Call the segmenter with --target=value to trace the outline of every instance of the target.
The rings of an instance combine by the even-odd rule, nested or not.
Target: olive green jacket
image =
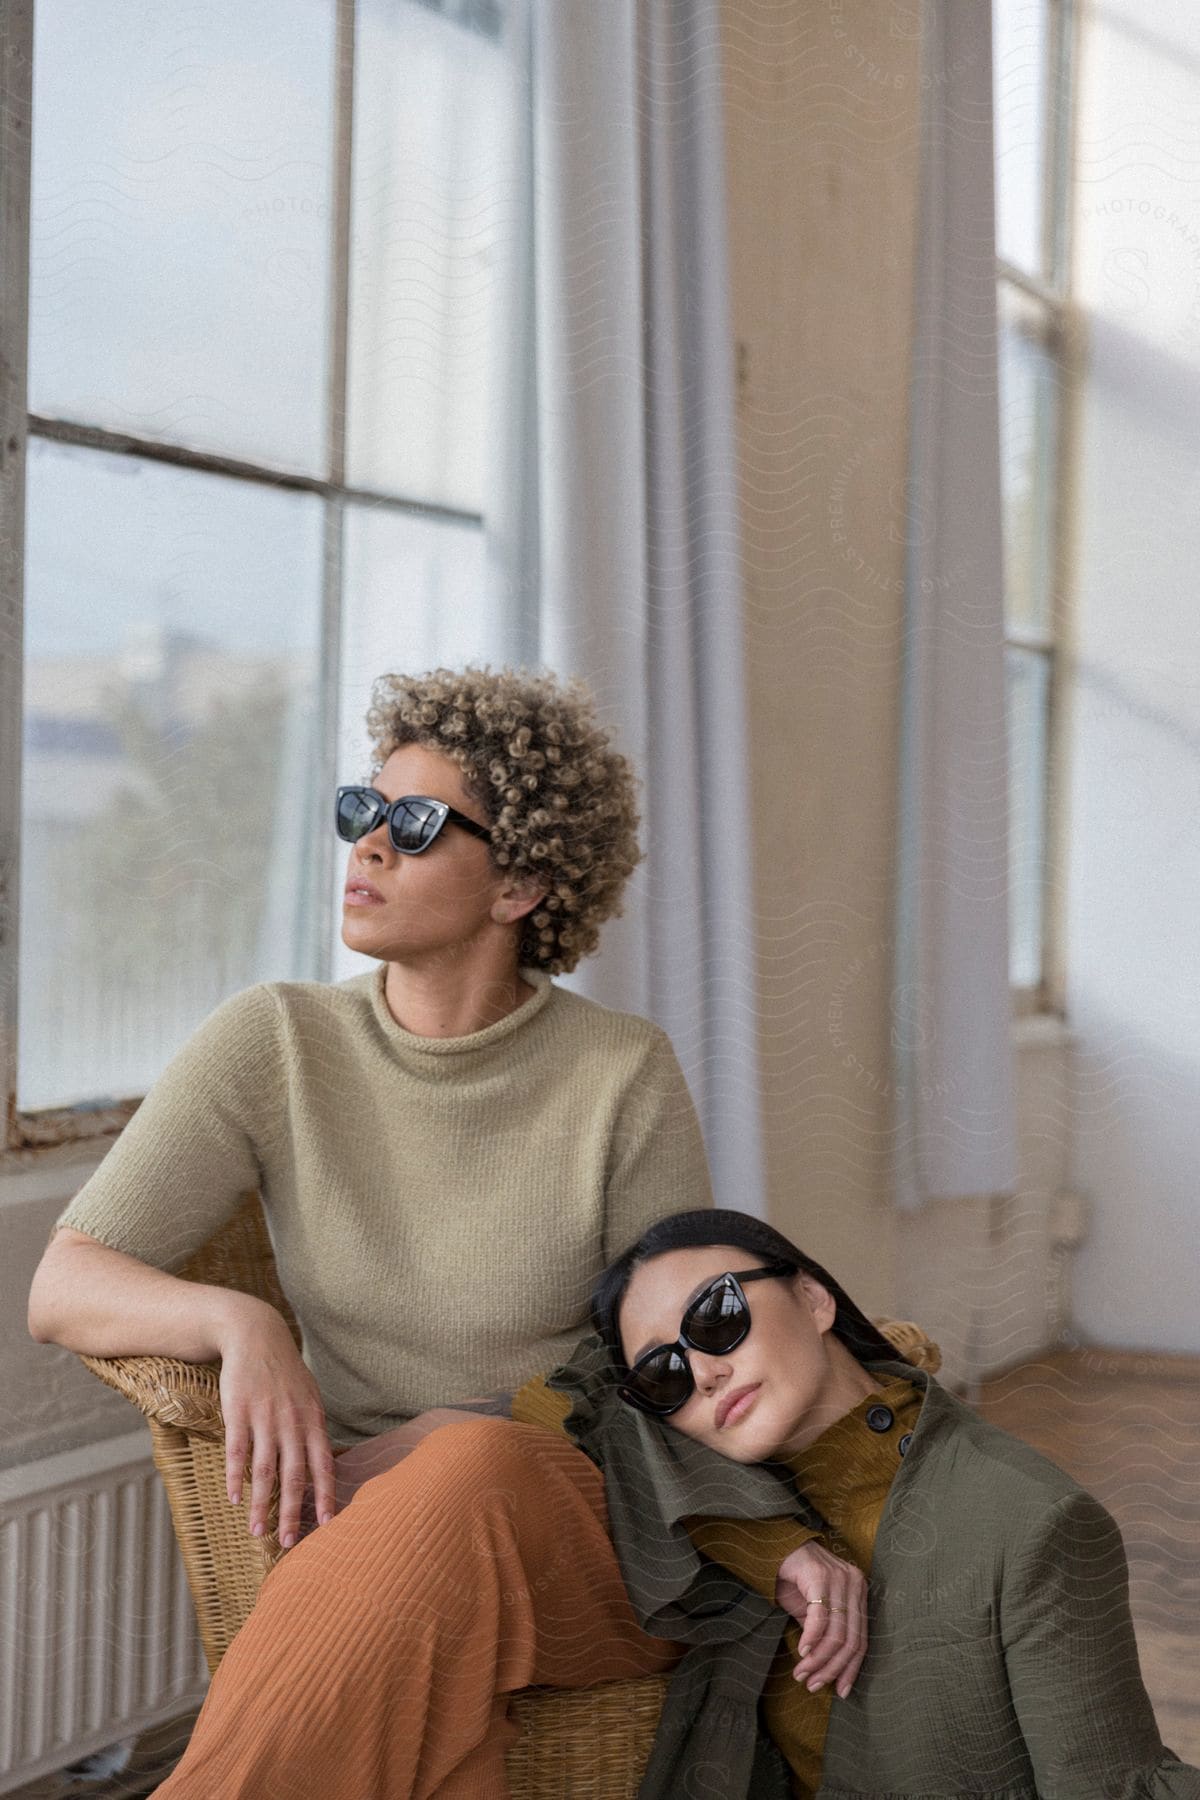
[[[900,1376],[925,1391],[921,1411],[877,1528],[869,1588],[869,1651],[850,1696],[831,1705],[819,1800],[1200,1800],[1200,1771],[1179,1761],[1162,1744],[1141,1678],[1129,1608],[1127,1566],[1119,1529],[1101,1504],[1040,1454],[980,1418],[929,1375],[900,1362],[868,1362],[872,1373]],[[787,1513],[811,1523],[816,1515],[781,1467],[737,1464],[619,1403],[593,1339],[549,1383],[573,1397],[567,1431],[604,1471],[615,1547],[636,1613],[646,1630],[692,1644],[673,1679],[640,1800],[676,1800],[685,1795],[764,1800],[786,1791],[756,1729],[757,1698],[787,1618],[694,1552],[681,1521],[689,1515],[762,1517]]]

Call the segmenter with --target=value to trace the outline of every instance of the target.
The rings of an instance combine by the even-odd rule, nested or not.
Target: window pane
[[[388,671],[420,672],[437,667],[512,660],[496,610],[485,599],[483,537],[477,528],[369,506],[350,505],[346,516],[338,782],[357,781],[366,773],[369,757],[365,717],[374,678]],[[361,972],[368,960],[346,950],[338,941],[335,948],[334,979]],[[338,844],[335,917],[339,922],[348,845]]]
[[[1008,287],[1002,284],[1000,300],[1000,410],[1006,602],[1009,624],[1050,629],[1053,613],[1054,528],[1057,469],[1058,370],[1054,358],[1035,333],[1040,323]]]
[[[1010,773],[1009,780],[1010,978],[1014,986],[1035,986],[1041,979],[1048,738],[1049,660],[1045,654],[1010,647],[1006,653]]]
[[[1049,0],[993,0],[993,86],[995,106],[996,227],[998,255],[1026,272],[1038,276],[1044,274],[1043,237],[1048,55],[1050,47]]]
[[[484,35],[497,38],[503,28],[505,5],[502,0],[415,0],[415,3]]]
[[[254,485],[33,440],[29,457],[18,1104],[26,1110],[142,1094],[189,1032],[222,998],[256,980],[315,974],[312,948],[320,934],[311,850],[319,747],[314,740],[322,540],[320,501]]]
[[[353,485],[472,511],[482,511],[483,444],[496,309],[495,273],[502,231],[511,224],[512,188],[497,166],[505,88],[501,53],[493,40],[411,0],[360,0],[357,28],[353,216],[355,253],[351,277],[347,472]]]
[[[37,0],[34,69],[29,391],[32,411],[291,469],[323,474],[332,143],[333,0],[255,0],[255,5],[130,6],[111,0]]]

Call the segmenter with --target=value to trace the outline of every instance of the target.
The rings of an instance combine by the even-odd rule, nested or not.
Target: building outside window
[[[20,845],[19,945],[9,904],[3,948],[17,1114],[9,1122],[9,1147],[111,1133],[202,1018],[227,995],[260,979],[341,977],[361,964],[339,945],[341,851],[332,833],[333,786],[365,772],[364,714],[371,679],[384,669],[502,655],[484,583],[485,443],[502,207],[490,156],[502,125],[501,0],[260,0],[251,8],[184,9],[88,0],[21,0],[11,12],[5,121],[32,116],[31,157],[7,156],[6,355],[15,373],[6,401],[5,436],[25,443],[24,554],[6,562],[4,604],[23,629],[6,643],[4,705],[20,709],[20,778],[0,800]],[[22,329],[19,276],[28,268],[28,330]]]

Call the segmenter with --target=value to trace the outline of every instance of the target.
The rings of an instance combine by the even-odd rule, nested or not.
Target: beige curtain
[[[526,229],[514,236],[507,276],[511,356],[496,436],[503,500],[489,528],[496,593],[533,653],[556,670],[584,675],[641,773],[645,861],[635,874],[624,918],[607,927],[603,950],[572,983],[605,1003],[651,1015],[671,1033],[700,1110],[719,1199],[755,1212],[763,1208],[759,1115],[730,318],[727,285],[719,49],[716,0],[514,0],[509,37],[514,88],[513,211]]]

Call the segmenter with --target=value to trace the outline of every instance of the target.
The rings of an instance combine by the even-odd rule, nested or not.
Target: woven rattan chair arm
[[[123,1395],[147,1417],[192,1434],[219,1440],[225,1435],[219,1396],[219,1371],[216,1366],[151,1355],[111,1358],[82,1355],[80,1360],[100,1379]],[[941,1365],[941,1351],[919,1326],[907,1321],[878,1320],[878,1327],[894,1346],[917,1366],[934,1373]]]
[[[930,1373],[935,1373],[941,1368],[942,1356],[939,1345],[927,1336],[922,1327],[912,1322],[879,1319],[874,1322],[886,1339],[913,1365]]]
[[[150,1355],[107,1358],[84,1355],[79,1358],[94,1375],[123,1395],[148,1418],[196,1436],[219,1440],[225,1435],[219,1395],[219,1370],[215,1365],[191,1363],[173,1358]]]

